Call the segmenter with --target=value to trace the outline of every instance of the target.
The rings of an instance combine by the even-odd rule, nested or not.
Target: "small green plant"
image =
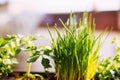
[[[43,54],[40,54],[40,50],[37,48],[38,47],[34,45],[33,41],[37,39],[37,37],[35,36],[30,36],[32,35],[25,37],[27,36],[17,35],[9,35],[5,38],[0,37],[0,78],[2,78],[7,77],[9,73],[13,72],[14,67],[13,65],[18,63],[17,59],[15,58],[17,54],[18,54],[22,51],[24,51],[28,52],[29,58],[27,62],[28,62],[28,65],[27,70],[25,75],[18,79],[15,80],[21,80],[25,78],[25,79],[29,78],[27,79],[36,79],[34,78],[38,77],[42,80],[44,80],[44,79],[41,75],[35,74],[36,75],[30,74],[31,66],[31,64],[36,61],[39,56]]]
[[[104,59],[101,61],[100,61],[97,74],[96,75],[98,79],[99,80],[120,80],[120,42],[117,37],[118,36],[115,36],[112,41],[112,43],[117,43],[116,49],[117,51],[116,55],[112,58],[110,57],[106,59]]]
[[[30,73],[31,69],[31,64],[37,60],[42,54],[40,54],[40,49],[38,49],[38,47],[34,44],[34,40],[37,40],[37,36],[34,36],[30,35],[26,37],[25,36],[21,36],[17,38],[20,40],[21,47],[21,51],[22,50],[28,53],[29,57],[27,62],[28,66],[27,64],[27,69],[26,74],[25,74],[21,77],[16,80],[30,79],[36,79],[36,77],[38,77],[42,80],[44,80],[44,78],[40,75],[36,74],[32,74]]]
[[[48,54],[48,56],[50,55],[54,61],[55,65],[56,74],[57,80],[89,80],[94,79],[94,76],[97,70],[98,66],[98,62],[99,54],[98,55],[101,45],[101,40],[102,34],[100,34],[97,38],[95,35],[95,25],[96,27],[94,20],[93,21],[91,15],[89,15],[89,18],[87,13],[84,13],[82,18],[78,24],[77,23],[75,18],[71,15],[66,24],[63,23],[61,19],[60,20],[64,28],[64,32],[62,35],[60,32],[57,28],[57,25],[55,25],[55,30],[57,34],[57,39],[54,38],[49,28],[48,30],[52,40],[51,46],[51,50],[48,51],[52,54]]]
[[[0,78],[4,78],[4,77],[8,76],[9,73],[13,72],[14,67],[13,64],[17,64],[18,63],[16,58],[15,57],[19,52],[20,54],[21,49],[20,51],[19,45],[20,46],[19,42],[16,37],[15,35],[11,35],[10,37],[10,35],[6,38],[4,38],[0,37]]]
[[[110,59],[112,58],[108,58],[106,59],[102,59],[104,60],[100,61],[97,73],[96,72],[96,76],[97,80],[114,80],[114,68],[115,70],[114,62]]]
[[[100,62],[97,73],[96,72],[96,76],[97,80],[119,80],[120,78],[119,79],[120,75],[120,61],[118,57],[120,57],[120,54],[116,54],[114,58],[113,59],[111,58],[104,59]]]

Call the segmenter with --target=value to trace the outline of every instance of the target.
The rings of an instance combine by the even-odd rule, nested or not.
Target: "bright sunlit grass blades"
[[[55,26],[55,30],[57,34],[57,39],[56,39],[53,37],[51,32],[49,28],[48,30],[52,39],[52,43],[51,45],[53,52],[53,56],[52,56],[54,60],[56,73],[57,80],[89,80],[94,79],[94,76],[96,72],[98,65],[99,52],[101,44],[101,39],[102,35],[95,37],[95,26],[96,26],[94,21],[91,16],[86,13],[85,12],[82,18],[78,24],[76,24],[76,19],[71,15],[66,24],[63,23],[61,19],[60,20],[64,28],[65,32],[66,33],[61,34],[59,30],[58,31],[56,24]]]

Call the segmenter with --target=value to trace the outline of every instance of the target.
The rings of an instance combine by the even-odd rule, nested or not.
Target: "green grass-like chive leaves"
[[[59,19],[63,26],[64,31],[63,34],[61,34],[57,27],[57,25],[55,25],[55,30],[57,34],[57,39],[54,38],[52,33],[51,32],[49,28],[48,29],[50,35],[52,40],[51,45],[52,53],[53,53],[52,57],[54,61],[55,65],[56,74],[57,80],[89,80],[94,79],[94,76],[98,67],[99,49],[100,51],[101,43],[101,38],[103,34],[101,33],[97,38],[95,35],[95,29],[96,25],[94,20],[93,20],[91,15],[89,15],[86,13],[84,13],[82,18],[77,25],[76,19],[75,19],[71,13],[70,18],[69,18],[66,24],[63,23],[61,19]]]

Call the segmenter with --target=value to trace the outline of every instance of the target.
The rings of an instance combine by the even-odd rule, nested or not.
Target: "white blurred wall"
[[[43,15],[39,14],[35,14],[27,12],[25,12],[15,15],[11,14],[6,11],[0,11],[0,34],[1,36],[5,36],[7,34],[24,34],[22,35],[34,34],[35,32],[39,27],[40,20],[42,19]]]
[[[9,0],[10,4],[10,8],[9,9],[16,13],[17,12],[19,12],[25,10],[32,12],[41,13],[68,13],[72,11],[72,12],[91,11],[95,9],[98,11],[111,11],[120,10],[120,0],[73,0],[75,1],[71,0]]]

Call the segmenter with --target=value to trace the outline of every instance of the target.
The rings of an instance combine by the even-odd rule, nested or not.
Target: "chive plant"
[[[55,25],[55,30],[57,34],[57,39],[54,38],[52,33],[51,32],[49,28],[48,30],[52,40],[51,45],[52,55],[53,61],[54,59],[56,74],[57,80],[92,80],[90,79],[94,80],[94,76],[98,67],[98,65],[99,51],[101,46],[101,42],[102,32],[99,36],[95,36],[95,29],[96,25],[94,20],[93,20],[91,15],[89,15],[86,13],[84,13],[82,18],[81,19],[77,25],[77,23],[75,17],[71,14],[70,18],[68,19],[67,23],[64,24],[60,18],[60,21],[64,28],[64,32],[62,35],[60,32],[57,28],[57,25]]]

